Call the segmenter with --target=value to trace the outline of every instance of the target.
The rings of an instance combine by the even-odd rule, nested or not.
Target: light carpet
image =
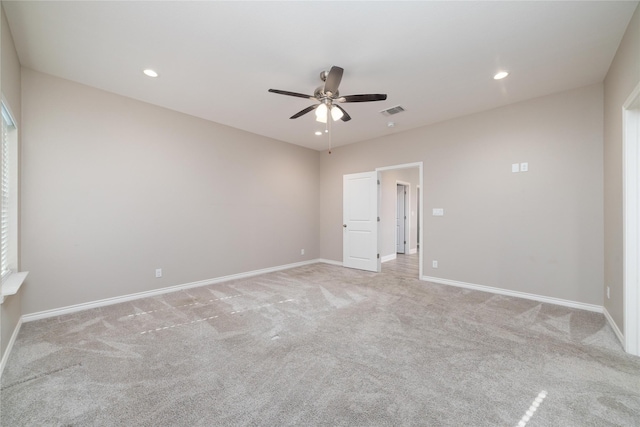
[[[399,256],[398,260],[384,264],[382,273],[377,274],[318,264],[138,300],[23,324],[1,380],[1,421],[3,426],[509,426],[640,426],[640,359],[624,353],[602,315],[538,302],[417,281],[417,256]]]

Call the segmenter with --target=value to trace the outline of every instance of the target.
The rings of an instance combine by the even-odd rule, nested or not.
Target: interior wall
[[[622,106],[636,86],[640,83],[640,7],[637,7],[613,60],[604,82],[604,219],[605,241],[604,260],[605,286],[603,290],[604,306],[619,329],[624,334],[623,266],[623,170]],[[606,299],[606,286],[610,286],[610,299]]]
[[[4,9],[0,7],[1,12],[0,33],[0,91],[9,105],[19,130],[18,135],[18,147],[20,147],[21,141],[21,125],[22,121],[21,112],[21,85],[20,66],[16,50],[15,49],[10,29],[5,16]],[[3,357],[12,335],[19,322],[22,312],[21,300],[22,294],[22,289],[15,295],[6,297],[0,308],[0,359]]]
[[[397,249],[396,244],[396,239],[397,227],[396,220],[397,181],[410,183],[410,188],[407,195],[410,201],[410,210],[406,214],[409,220],[410,228],[408,253],[417,249],[417,212],[416,189],[419,184],[419,168],[408,168],[404,169],[389,170],[381,172],[381,180],[382,192],[381,196],[380,229],[380,249],[381,257],[385,257],[396,254]]]
[[[26,314],[140,292],[315,259],[319,256],[319,152],[245,132],[23,68],[23,135],[22,264],[30,273],[24,286],[23,305]],[[156,268],[162,268],[163,278],[155,278]]]
[[[423,161],[423,177],[424,241],[421,245],[425,276],[499,288],[600,306],[603,302],[603,210],[602,157],[603,86],[596,85],[551,95],[357,144],[336,148],[331,156],[321,155],[321,185],[320,248],[322,257],[338,261],[342,259],[341,198],[343,174],[373,170],[378,167]],[[513,163],[528,162],[529,172],[511,173]],[[444,217],[430,216],[433,208],[444,208]],[[439,269],[431,268],[431,260],[439,260]]]

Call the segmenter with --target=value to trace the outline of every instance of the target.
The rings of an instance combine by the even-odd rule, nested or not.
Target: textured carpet
[[[2,377],[1,413],[2,426],[258,426],[640,426],[640,359],[625,354],[601,314],[417,281],[417,256],[405,256],[383,265],[383,273],[375,274],[320,264],[164,295],[24,324]]]

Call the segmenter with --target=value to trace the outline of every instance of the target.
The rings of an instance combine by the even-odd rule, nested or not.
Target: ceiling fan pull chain
[[[327,125],[326,123],[328,134],[329,132],[329,149],[328,153],[329,155],[333,152],[331,151],[332,145],[332,130],[328,128],[332,127],[331,122],[333,120],[327,120]]]

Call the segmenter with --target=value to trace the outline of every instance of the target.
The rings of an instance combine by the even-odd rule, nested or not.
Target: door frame
[[[640,84],[637,85],[622,107],[623,127],[623,232],[623,283],[624,343],[625,351],[634,355],[640,356],[640,217]]]
[[[422,199],[421,192],[421,186],[417,184],[416,189],[416,208],[418,215],[419,219],[422,212],[421,199]],[[417,235],[416,250],[419,254],[420,252],[420,246],[422,242],[421,241],[420,236],[422,224],[418,220],[417,225]]]
[[[417,168],[419,169],[419,176],[418,185],[420,188],[424,188],[423,183],[423,162],[415,162],[413,163],[409,163],[390,166],[379,167],[374,170],[377,172],[382,172],[392,170],[402,169]],[[424,229],[423,224],[424,208],[419,210],[418,221],[420,233],[419,240],[424,246]],[[419,251],[419,279],[423,281],[423,255],[424,251]],[[424,195],[422,195],[422,199],[421,203],[424,204]]]

